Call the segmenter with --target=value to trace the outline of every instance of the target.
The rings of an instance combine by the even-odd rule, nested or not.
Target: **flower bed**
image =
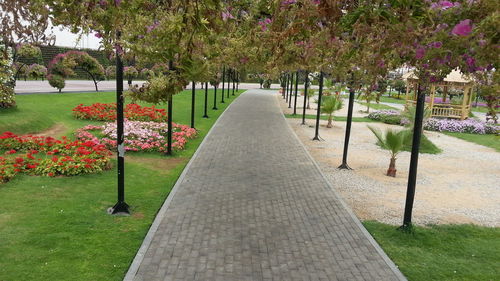
[[[72,110],[74,116],[78,119],[105,121],[111,121],[116,120],[116,103],[95,103],[89,106],[79,105]],[[141,121],[146,121],[165,122],[167,118],[166,110],[153,107],[143,107],[137,104],[127,104],[124,109],[124,117],[130,120]]]
[[[425,121],[424,125],[424,129],[434,131],[447,132],[469,133],[474,134],[498,134],[500,128],[499,126],[483,122],[473,119],[462,120],[442,119],[430,118]]]
[[[30,135],[19,136],[10,132],[5,132],[0,137],[0,150],[5,150],[4,157],[0,157],[0,183],[8,181],[19,173],[23,173],[31,175],[52,176],[72,176],[81,174],[96,173],[110,168],[110,161],[111,152],[102,144],[89,141],[72,141],[64,137],[61,139],[55,139],[51,137],[34,136]]]
[[[500,131],[500,126],[472,119],[462,120],[446,119],[430,118],[424,121],[423,128],[426,130],[444,132],[470,133],[473,134],[498,134]],[[369,114],[368,118],[390,124],[404,125],[408,124],[408,120],[402,116],[400,112],[392,110],[381,110],[379,111],[375,111]]]
[[[384,123],[398,125],[404,125],[408,124],[409,121],[401,115],[401,112],[396,110],[377,110],[379,111],[374,111],[369,114],[368,118],[375,120],[380,121]]]
[[[168,128],[166,123],[133,121],[125,120],[124,126],[125,138],[125,149],[129,151],[148,151],[165,152],[167,148],[167,136]],[[95,143],[103,143],[109,148],[116,147],[116,142],[117,136],[116,123],[113,122],[100,126],[89,125],[76,131],[76,137],[83,141],[91,141]],[[172,148],[176,150],[182,150],[188,140],[196,136],[196,130],[185,125],[181,125],[173,123],[172,144]]]

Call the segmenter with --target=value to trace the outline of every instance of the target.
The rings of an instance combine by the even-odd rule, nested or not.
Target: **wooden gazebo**
[[[426,99],[426,105],[431,111],[431,117],[437,117],[454,118],[463,120],[468,118],[471,108],[473,81],[465,78],[458,70],[454,70],[444,78],[442,82],[432,83],[430,91],[430,98],[428,102]],[[418,84],[418,78],[411,71],[402,76],[402,79],[406,81],[407,88],[406,89],[406,107],[416,104],[416,95]],[[451,104],[451,100],[448,96],[448,91],[450,88],[459,89],[463,92],[462,104]],[[435,95],[438,88],[442,89],[442,103],[435,103]]]

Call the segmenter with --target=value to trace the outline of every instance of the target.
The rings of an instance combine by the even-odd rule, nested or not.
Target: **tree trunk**
[[[328,128],[332,128],[333,127],[332,122],[333,118],[332,120],[332,114],[330,114],[328,118],[328,123],[326,127]]]
[[[307,96],[307,109],[310,109],[310,98],[311,97]]]
[[[367,113],[371,112],[370,111],[370,103],[371,102],[367,101]]]
[[[395,163],[396,165],[396,159],[395,157],[391,157],[390,162],[389,168],[388,168],[387,172],[387,176],[396,177],[396,170],[397,172],[396,168]]]

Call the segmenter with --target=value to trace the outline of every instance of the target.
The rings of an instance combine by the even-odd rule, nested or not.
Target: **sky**
[[[82,36],[81,40],[77,41],[79,36],[79,35],[71,33],[68,29],[63,29],[59,27],[53,27],[52,30],[53,34],[56,36],[56,40],[55,45],[58,46],[72,47],[83,48],[98,49],[99,45],[100,39],[93,34],[85,35]],[[47,31],[47,34],[50,34],[50,31]]]

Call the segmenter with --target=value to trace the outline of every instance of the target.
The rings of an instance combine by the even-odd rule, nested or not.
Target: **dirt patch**
[[[67,127],[62,123],[56,123],[55,125],[48,129],[44,131],[33,135],[37,136],[52,137],[58,137],[62,135],[67,131]]]
[[[143,219],[145,217],[143,213],[141,212],[134,212],[132,215],[132,217],[139,219]]]
[[[146,167],[157,171],[161,173],[167,174],[172,169],[185,162],[188,159],[184,157],[178,158],[151,158],[135,156],[127,156],[126,161],[129,161],[133,163],[137,163],[146,166]]]

